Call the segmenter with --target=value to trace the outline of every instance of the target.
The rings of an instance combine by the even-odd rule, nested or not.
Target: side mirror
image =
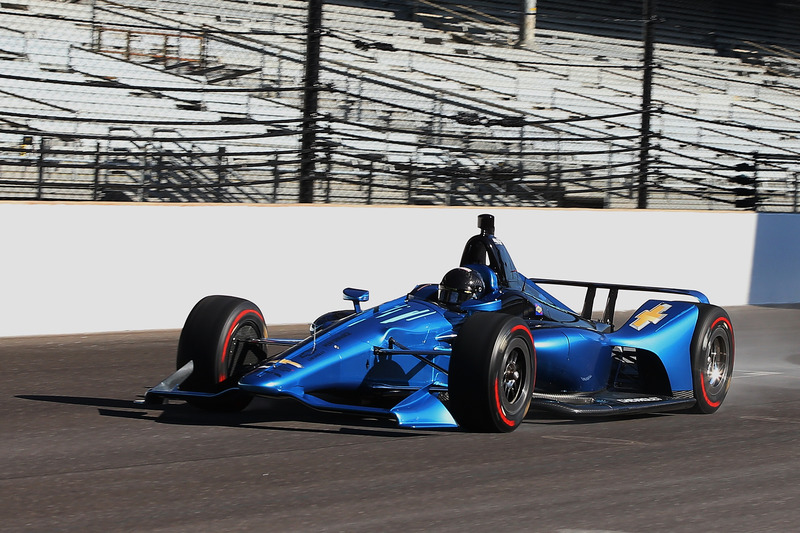
[[[354,305],[355,311],[357,313],[361,312],[360,302],[365,302],[369,300],[369,292],[368,290],[353,288],[345,288],[343,291],[343,299],[345,300],[352,301]]]

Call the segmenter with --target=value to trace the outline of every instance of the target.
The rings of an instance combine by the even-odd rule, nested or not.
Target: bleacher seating
[[[635,207],[633,188],[637,169],[641,100],[641,3],[633,0],[604,0],[579,4],[565,0],[539,0],[535,46],[516,47],[518,1],[456,1],[330,0],[324,3],[319,113],[330,120],[320,130],[318,196],[329,201],[471,203],[494,202],[507,205],[566,205],[591,199],[609,207]],[[72,150],[76,168],[54,180],[76,198],[94,199],[99,185],[125,179],[119,188],[133,199],[155,201],[198,200],[296,201],[307,2],[296,0],[131,0],[84,2],[18,0],[0,8],[0,110],[15,112],[0,117],[2,198],[30,197],[35,187],[30,157],[17,155],[29,132]],[[772,27],[765,20],[776,13],[755,14],[744,2],[732,2],[725,11],[706,9],[702,3],[689,12],[666,0],[659,3],[652,120],[654,185],[650,194],[653,207],[728,208],[733,188],[726,180],[754,153],[795,157],[800,151],[797,85],[788,74],[800,70],[800,45],[788,19]],[[790,187],[788,166],[772,163],[764,185],[782,198],[781,179]],[[97,172],[89,164],[102,155],[111,162]],[[22,176],[19,187],[9,186],[9,171]],[[798,210],[797,206],[782,200],[773,210]],[[60,194],[58,187],[47,188],[52,198]],[[218,193],[201,195],[202,186]]]

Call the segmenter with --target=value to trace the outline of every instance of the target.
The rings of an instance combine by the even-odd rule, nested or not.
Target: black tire
[[[693,389],[696,404],[691,411],[708,414],[715,412],[721,405],[730,387],[734,363],[734,338],[732,324],[726,312],[722,309],[712,305],[698,304],[699,314],[690,349],[692,367]]]
[[[522,320],[514,316],[497,313],[475,313],[464,322],[453,345],[448,375],[449,408],[460,427],[472,431],[497,432],[511,432],[519,426],[527,413],[531,401],[536,371],[536,359],[531,331]]]
[[[263,315],[256,305],[244,299],[219,295],[205,297],[196,304],[187,318],[179,339],[176,363],[179,369],[191,360],[194,364],[193,372],[181,386],[183,390],[215,393],[235,388],[240,377],[266,359],[267,353],[260,345],[244,342],[250,339],[267,337]],[[188,400],[192,405],[211,410],[240,411],[250,403],[252,396],[242,391],[234,391],[214,398],[192,398]]]

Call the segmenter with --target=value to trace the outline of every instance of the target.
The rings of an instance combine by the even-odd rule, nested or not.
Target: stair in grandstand
[[[477,44],[482,43],[507,45],[517,42],[519,34],[519,2],[503,1],[493,1],[465,2],[454,0],[415,0],[414,5],[413,19],[433,28],[449,33],[454,41],[466,44]]]
[[[162,129],[153,132],[159,136],[172,135],[174,140],[155,143],[142,143],[134,141],[117,141],[108,147],[115,155],[107,161],[107,170],[101,178],[102,195],[110,195],[117,199],[125,198],[138,201],[193,202],[257,202],[264,193],[238,177],[235,170],[230,169],[227,164],[228,154],[222,149],[212,153],[204,151],[203,147],[181,139],[179,130]]]

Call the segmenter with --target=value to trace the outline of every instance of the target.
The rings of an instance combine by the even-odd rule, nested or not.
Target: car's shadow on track
[[[627,421],[673,416],[677,414],[687,414],[681,411],[642,413],[633,413],[610,415],[587,417],[579,418],[581,417],[570,418],[563,415],[546,411],[535,410],[531,409],[526,416],[525,423],[529,424],[552,425],[582,425],[603,424]]]
[[[100,416],[148,421],[163,424],[201,426],[234,427],[246,429],[309,433],[352,434],[393,438],[428,436],[462,431],[458,429],[434,429],[426,430],[398,428],[392,420],[361,417],[347,414],[320,412],[288,399],[255,398],[248,408],[240,412],[218,412],[202,410],[180,401],[162,404],[138,404],[131,400],[92,397],[45,395],[16,395],[20,399],[43,402],[94,407]],[[567,418],[554,413],[531,410],[522,425],[579,425],[617,422],[627,420],[671,416],[673,413],[644,413],[637,415],[613,416],[585,418]]]
[[[216,412],[199,409],[182,402],[167,403],[162,405],[138,404],[130,400],[92,397],[43,395],[16,395],[20,399],[43,402],[96,407],[100,416],[151,421],[164,424],[214,426],[278,431],[346,434],[356,434],[387,437],[409,437],[430,436],[440,433],[454,431],[449,429],[423,430],[410,430],[397,427],[392,421],[316,411],[291,400],[279,400],[256,398],[248,408],[240,412]],[[314,427],[299,427],[275,424],[280,422],[314,424]]]

